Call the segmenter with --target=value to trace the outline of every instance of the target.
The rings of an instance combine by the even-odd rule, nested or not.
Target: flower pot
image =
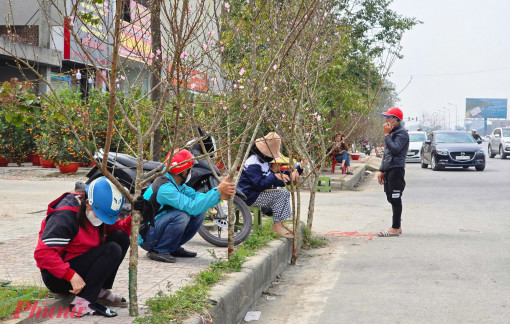
[[[0,157],[0,167],[7,167],[9,162],[9,159],[6,159],[2,157]]]
[[[40,156],[37,154],[33,154],[32,158],[31,156],[31,161],[33,165],[34,166],[38,166],[42,165],[40,163]]]
[[[62,164],[59,164],[58,166],[61,173],[73,173],[77,172],[80,165],[80,163],[76,162],[71,162],[66,165]]]
[[[45,160],[41,158],[40,159],[40,164],[42,167],[43,168],[56,168],[55,162],[54,164],[52,161]]]
[[[87,162],[80,162],[79,165],[79,167],[89,167],[89,163]]]

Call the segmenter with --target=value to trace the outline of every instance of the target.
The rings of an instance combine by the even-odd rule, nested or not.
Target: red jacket
[[[70,281],[75,272],[70,266],[68,261],[100,245],[101,241],[99,234],[99,227],[93,226],[90,222],[86,221],[86,230],[79,226],[77,216],[80,204],[80,194],[74,193],[66,193],[48,205],[47,217],[42,222],[37,246],[34,253],[34,257],[37,265],[41,270],[47,270],[56,277]],[[120,229],[130,235],[131,215],[122,220],[118,220],[114,225],[100,225],[105,227],[105,235]]]

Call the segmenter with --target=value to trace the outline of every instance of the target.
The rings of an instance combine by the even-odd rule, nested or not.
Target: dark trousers
[[[384,172],[384,190],[386,194],[387,200],[392,206],[393,215],[392,224],[392,228],[397,229],[401,227],[402,203],[401,197],[405,187],[406,183],[404,178],[405,176],[405,168],[393,168],[389,169]]]
[[[101,289],[111,289],[118,269],[129,247],[130,242],[129,237],[124,231],[119,230],[109,234],[106,238],[105,243],[87,252],[68,261],[71,268],[81,276],[86,284],[85,286],[77,296],[81,297],[92,303],[95,302]],[[42,270],[42,279],[49,290],[55,293],[68,293],[72,288],[71,283],[63,279],[59,279],[54,276],[47,270]]]
[[[169,254],[182,248],[180,247],[196,235],[206,216],[206,211],[201,214],[192,216],[183,211],[173,209],[164,214],[160,215],[155,222],[155,227],[150,227],[144,241],[140,246],[147,251],[155,251],[159,253]]]

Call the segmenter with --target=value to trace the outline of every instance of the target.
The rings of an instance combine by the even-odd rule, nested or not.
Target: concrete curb
[[[241,272],[230,274],[228,279],[213,287],[210,294],[210,298],[218,303],[212,310],[212,323],[221,324],[239,324],[253,304],[270,285],[273,280],[289,266],[292,254],[292,240],[286,239],[286,241],[278,240],[270,242],[269,246],[259,251],[244,264]],[[189,319],[184,322],[186,324],[203,324],[203,318],[198,316]]]
[[[343,178],[338,180],[334,179],[331,180],[331,185],[332,189],[340,190],[342,189],[349,190],[353,190],[355,187],[364,177],[366,169],[367,169],[365,164],[360,167],[355,169],[352,176]]]

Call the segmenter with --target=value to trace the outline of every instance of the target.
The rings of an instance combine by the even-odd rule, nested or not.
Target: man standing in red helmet
[[[402,202],[401,198],[405,187],[405,161],[409,145],[409,136],[407,131],[400,123],[403,118],[403,112],[396,106],[381,114],[387,119],[383,125],[383,130],[385,138],[385,146],[381,166],[379,167],[378,180],[379,184],[384,185],[384,190],[386,194],[388,202],[392,205],[393,216],[392,221],[392,226],[388,229],[383,231],[378,234],[379,237],[399,236],[402,232],[401,224],[402,206]]]
[[[174,153],[170,163],[171,167],[165,175],[157,178],[144,194],[144,199],[151,200],[151,196],[162,207],[156,213],[154,228],[150,226],[144,237],[139,236],[139,246],[148,251],[147,256],[151,259],[156,261],[174,263],[177,257],[195,257],[197,253],[183,249],[182,245],[189,241],[197,232],[205,218],[208,209],[219,203],[219,199],[226,199],[231,195],[236,195],[236,184],[227,181],[228,177],[223,180],[218,186],[205,193],[198,192],[184,184],[189,180],[194,162],[194,157],[188,150],[184,149]],[[167,162],[171,155],[167,155]]]

